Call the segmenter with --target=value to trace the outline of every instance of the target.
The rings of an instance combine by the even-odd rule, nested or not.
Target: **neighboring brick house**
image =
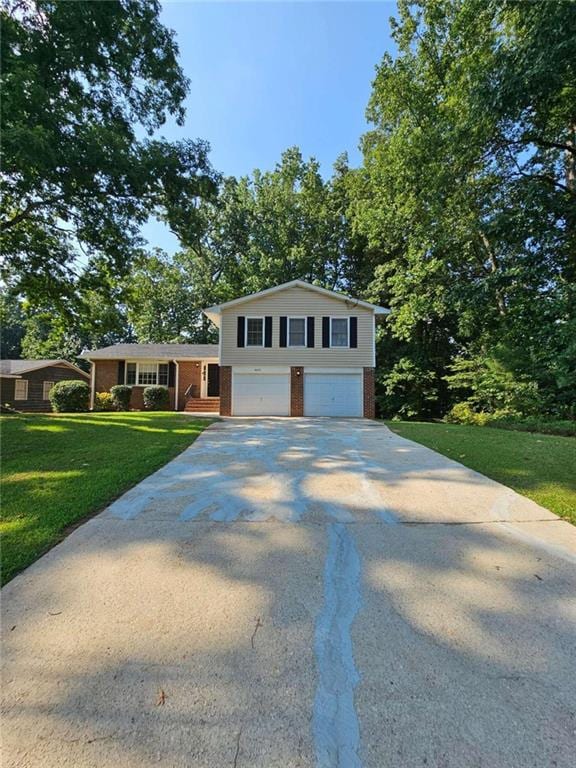
[[[9,406],[20,411],[51,411],[51,406],[48,395],[53,385],[61,380],[76,380],[89,381],[89,375],[74,365],[64,360],[0,360],[0,404]]]
[[[164,384],[169,388],[171,409],[194,411],[218,411],[223,415],[337,416],[374,417],[375,322],[377,316],[388,314],[387,309],[300,281],[296,280],[207,309],[203,312],[219,329],[220,345],[154,344],[139,345],[121,344],[83,354],[92,364],[92,393],[109,390],[113,384],[124,383],[133,386],[132,407],[142,408],[142,389],[149,384]]]

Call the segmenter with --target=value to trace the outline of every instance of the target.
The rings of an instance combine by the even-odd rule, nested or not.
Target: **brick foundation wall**
[[[145,386],[134,385],[132,388],[130,403],[130,410],[144,410],[143,391],[144,393]],[[168,410],[174,410],[174,397],[175,391],[174,387],[169,387],[169,401]]]
[[[220,366],[220,414],[224,416],[231,416],[232,404],[232,366]]]
[[[201,383],[202,367],[200,361],[184,361],[178,363],[178,410],[183,410],[185,405],[185,392],[191,384],[193,389],[192,395],[199,398],[201,394]]]
[[[365,367],[363,370],[363,393],[364,401],[363,412],[364,418],[375,419],[375,369],[371,367]]]
[[[290,378],[290,416],[297,417],[304,415],[304,368],[300,366],[291,367]]]

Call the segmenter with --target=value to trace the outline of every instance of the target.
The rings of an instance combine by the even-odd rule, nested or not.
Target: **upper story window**
[[[247,347],[251,346],[262,347],[264,344],[264,318],[260,317],[246,317],[246,335],[245,344]]]
[[[157,384],[167,386],[169,379],[169,367],[167,363],[144,363],[128,362],[126,365],[126,371],[125,380],[127,385],[140,385],[144,386]]]
[[[330,346],[344,348],[349,346],[349,318],[331,318],[330,327]]]
[[[306,344],[306,318],[302,317],[291,317],[288,321],[288,347],[304,347]]]

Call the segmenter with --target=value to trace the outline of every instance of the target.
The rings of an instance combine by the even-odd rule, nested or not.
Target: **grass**
[[[450,424],[411,422],[387,422],[390,429],[401,436],[422,444],[513,489],[576,525],[576,442],[574,438]]]
[[[2,447],[2,521],[0,525],[2,540],[2,561],[1,577],[4,584],[64,537],[69,527],[102,509],[115,498],[170,460],[189,446],[211,421],[207,419],[195,419],[176,413],[128,413],[111,413],[52,415],[18,415],[1,417]]]

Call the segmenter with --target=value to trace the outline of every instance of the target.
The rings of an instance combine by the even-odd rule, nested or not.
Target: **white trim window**
[[[135,385],[137,380],[137,370],[138,364],[134,362],[135,363],[126,362],[125,379],[125,384],[130,385]]]
[[[264,347],[264,317],[246,317],[245,336],[245,347]]]
[[[132,386],[140,386],[159,385],[168,386],[169,380],[169,363],[127,362],[125,372],[125,384]]]
[[[158,365],[153,363],[138,363],[138,385],[148,386],[149,385],[156,385],[158,382]]]
[[[54,381],[44,381],[43,384],[43,400],[49,400],[49,394],[51,390],[54,385]]]
[[[28,400],[28,381],[24,379],[16,379],[15,382],[14,396],[14,400]]]
[[[288,347],[306,347],[307,327],[307,317],[288,317]]]
[[[345,317],[330,317],[330,346],[338,348],[349,348],[349,343],[350,335],[349,318]]]

